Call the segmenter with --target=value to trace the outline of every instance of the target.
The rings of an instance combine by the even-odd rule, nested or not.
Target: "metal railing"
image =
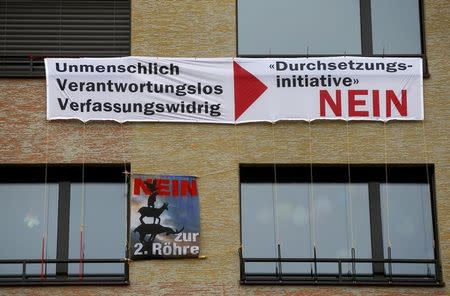
[[[23,285],[125,285],[129,284],[129,259],[70,259],[66,260],[48,259],[8,259],[6,260],[0,260],[0,286]],[[62,273],[56,271],[56,264],[78,264],[82,266],[84,271],[84,265],[88,266],[91,264],[123,264],[123,272],[117,273],[86,273],[82,272],[76,273]],[[16,272],[8,274],[1,272],[4,265],[14,266],[15,265],[21,266],[21,272]],[[42,268],[40,273],[28,273],[30,265],[38,265]],[[55,272],[47,272],[47,267],[55,265]]]
[[[299,285],[303,284],[310,285],[373,285],[426,286],[443,286],[441,275],[441,267],[436,259],[391,259],[355,258],[355,253],[352,249],[352,258],[317,258],[316,250],[313,248],[313,258],[282,258],[280,247],[278,244],[278,256],[275,258],[244,258],[242,252],[242,248],[239,249],[240,265],[240,280],[241,284],[256,284]],[[427,274],[403,274],[393,273],[392,268],[392,264],[422,264],[434,267],[434,273],[429,268]],[[387,267],[385,273],[358,273],[355,266],[362,263],[377,264],[385,264]],[[274,263],[275,267],[273,272],[253,273],[246,271],[246,263]],[[283,263],[309,263],[310,269],[310,273],[301,273],[283,272]],[[335,263],[337,268],[337,273],[329,273],[318,272],[318,264],[329,263]],[[343,271],[343,264],[348,264],[352,267],[345,274]]]

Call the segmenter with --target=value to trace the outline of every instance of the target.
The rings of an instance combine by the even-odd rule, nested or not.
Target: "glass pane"
[[[275,55],[280,54],[325,54],[361,54],[359,0],[280,0],[276,1],[264,0],[239,0],[238,5],[238,54],[242,55],[251,54]]]
[[[280,183],[276,184],[241,184],[242,238],[244,250],[244,257],[277,257],[277,240],[280,245],[281,254],[282,258],[314,258],[312,241],[315,241],[318,258],[351,258],[351,248],[354,247],[356,258],[371,258],[371,243],[368,189],[368,184],[328,184],[320,183],[312,185],[308,183]],[[282,263],[283,274],[309,274],[312,268],[310,263]],[[261,272],[271,273],[275,272],[275,264],[265,263],[246,263],[246,273]],[[338,263],[320,263],[318,267],[318,273],[338,273]],[[357,274],[372,274],[372,264],[357,264],[356,269]],[[342,272],[346,274],[352,270],[351,264],[343,264]],[[315,197],[311,205],[309,196],[310,189]],[[274,203],[278,214],[274,217]]]
[[[58,184],[46,184],[5,183],[0,185],[0,226],[0,237],[3,238],[0,247],[0,259],[41,259],[42,255],[42,243],[44,234],[47,233],[46,249],[46,257],[51,260],[56,258],[57,211],[58,205]],[[0,265],[0,274],[22,274],[22,265]],[[41,271],[41,264],[31,264],[27,266],[27,274],[33,274],[40,275]],[[55,274],[55,264],[48,264],[45,270],[47,274]],[[47,193],[47,205],[45,196]],[[46,226],[46,218],[48,222]],[[48,209],[46,209],[48,203]]]
[[[419,4],[418,0],[371,0],[372,18],[373,50],[375,54],[422,54]]]
[[[277,192],[276,202],[277,206],[277,230],[279,237],[281,256],[285,258],[313,258],[313,252],[310,238],[309,191],[309,184],[294,183],[288,184],[279,183],[275,185]],[[283,274],[296,273],[311,273],[311,263],[283,263],[282,268]]]
[[[273,200],[273,185],[260,183],[256,184],[251,184],[241,183],[241,204],[242,238],[243,254],[244,258],[277,258],[277,252],[275,244]],[[247,263],[245,267],[246,273],[274,273],[276,270],[276,264],[270,263]]]
[[[316,243],[317,258],[352,258],[351,249],[355,248],[355,258],[371,258],[371,241],[368,188],[368,184],[327,184],[320,183],[313,184],[314,200],[314,235]],[[318,264],[318,273],[338,273],[338,264]],[[358,264],[356,267],[356,273],[360,274],[364,273],[368,274],[372,273],[372,268],[371,264]],[[353,271],[350,263],[346,263],[342,265],[342,272],[346,274]]]
[[[82,199],[83,185],[85,191],[84,216],[84,233],[83,237],[84,247],[84,259],[119,259],[125,257],[125,250],[127,227],[127,206],[126,185],[118,183],[85,183],[84,185],[77,183],[71,183],[70,212],[69,259],[80,259],[80,247],[81,239],[80,230],[82,210]],[[92,273],[111,273],[119,274],[124,273],[124,266],[122,263],[106,264],[101,263],[95,264],[84,264],[84,268],[83,273],[87,274]],[[69,274],[78,274],[80,270],[80,264],[69,264]]]
[[[429,188],[428,184],[382,184],[381,189],[383,239],[384,249],[384,257],[388,259],[388,250],[389,240],[391,243],[391,255],[393,259],[434,259],[433,242],[433,229]],[[397,274],[434,275],[434,266],[425,264],[392,264],[392,270],[393,274]],[[385,267],[387,274],[388,270],[387,263]]]

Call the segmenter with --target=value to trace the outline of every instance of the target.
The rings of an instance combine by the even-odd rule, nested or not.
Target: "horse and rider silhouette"
[[[141,207],[138,211],[141,215],[139,219],[142,224],[135,228],[134,232],[139,233],[139,239],[141,243],[145,246],[152,244],[158,234],[166,233],[166,235],[173,234],[177,234],[183,231],[184,227],[179,230],[174,229],[160,225],[161,220],[160,217],[162,213],[168,209],[168,204],[166,201],[161,207],[157,208],[155,206],[156,198],[158,194],[157,181],[155,178],[151,183],[145,182],[146,185],[150,192],[147,203],[147,207]],[[146,217],[153,218],[153,223],[145,223],[144,218]],[[144,239],[149,235],[149,241]]]

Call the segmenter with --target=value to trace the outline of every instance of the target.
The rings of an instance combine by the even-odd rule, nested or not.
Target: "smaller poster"
[[[131,176],[130,225],[130,259],[174,258],[191,257],[198,257],[200,252],[200,223],[199,202],[196,177],[188,176],[160,176],[137,174]]]

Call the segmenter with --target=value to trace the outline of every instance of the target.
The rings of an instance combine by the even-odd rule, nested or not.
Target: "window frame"
[[[373,54],[372,29],[371,0],[359,0],[360,10],[360,26],[361,36],[360,40],[361,44],[361,54],[349,54],[345,53],[339,54],[316,54],[312,53],[302,54],[239,54],[239,8],[238,2],[243,0],[236,0],[235,8],[236,12],[235,27],[236,25],[236,56],[244,58],[287,58],[322,57],[345,56],[381,57],[398,57],[402,58],[411,57],[421,57],[423,62],[423,74],[426,79],[429,75],[426,50],[425,33],[425,25],[424,4],[424,0],[417,0],[419,8],[420,36],[421,54]]]
[[[241,246],[239,250],[240,268],[240,283],[244,285],[293,285],[315,285],[319,284],[332,285],[373,285],[396,286],[444,286],[439,244],[439,236],[435,190],[434,165],[428,164],[331,164],[240,164],[239,190],[240,222],[240,238]],[[320,183],[349,183],[348,172],[351,177],[351,183],[367,183],[369,192],[370,233],[372,254],[371,258],[358,259],[352,258],[317,258],[314,251],[314,258],[285,258],[281,256],[280,245],[278,245],[278,254],[276,258],[244,258],[242,248],[244,243],[243,236],[243,217],[241,183],[278,183],[307,182]],[[435,267],[433,276],[424,280],[425,276],[393,274],[391,264],[410,262],[416,260],[404,259],[390,259],[388,254],[383,254],[384,250],[382,227],[381,198],[380,189],[382,184],[394,184],[397,183],[422,183],[429,184],[431,217],[433,231],[434,259],[416,259],[422,264],[429,263]],[[246,273],[244,265],[248,262],[266,262],[276,264],[278,270],[282,270],[281,265],[286,262],[309,263],[314,264],[315,268],[310,275],[298,275],[292,276],[280,272],[252,275]],[[344,264],[350,263],[354,266],[358,263],[371,263],[373,272],[370,276],[354,273],[349,276],[342,273],[342,266]],[[338,264],[339,272],[335,274],[322,275],[317,273],[317,264],[326,262]],[[417,173],[422,170],[421,176]],[[385,264],[389,265],[386,271]]]
[[[130,164],[1,164],[0,168],[9,174],[0,174],[0,183],[19,183],[58,184],[57,230],[56,237],[56,259],[43,259],[39,258],[25,259],[0,259],[0,269],[2,264],[22,266],[22,273],[7,275],[0,275],[0,286],[67,285],[129,285],[129,262],[127,258],[128,251],[130,199],[129,190],[129,176],[125,173],[129,170]],[[127,202],[124,215],[127,220],[126,230],[124,234],[125,246],[122,257],[105,259],[69,259],[69,228],[70,210],[67,203],[70,203],[70,183],[105,183],[118,184],[126,182]],[[81,263],[85,266],[89,264],[123,264],[123,273],[112,274],[96,273],[82,275],[70,273],[68,269],[69,263]],[[35,265],[38,264],[55,264],[55,274],[36,275],[27,273],[27,265]]]

